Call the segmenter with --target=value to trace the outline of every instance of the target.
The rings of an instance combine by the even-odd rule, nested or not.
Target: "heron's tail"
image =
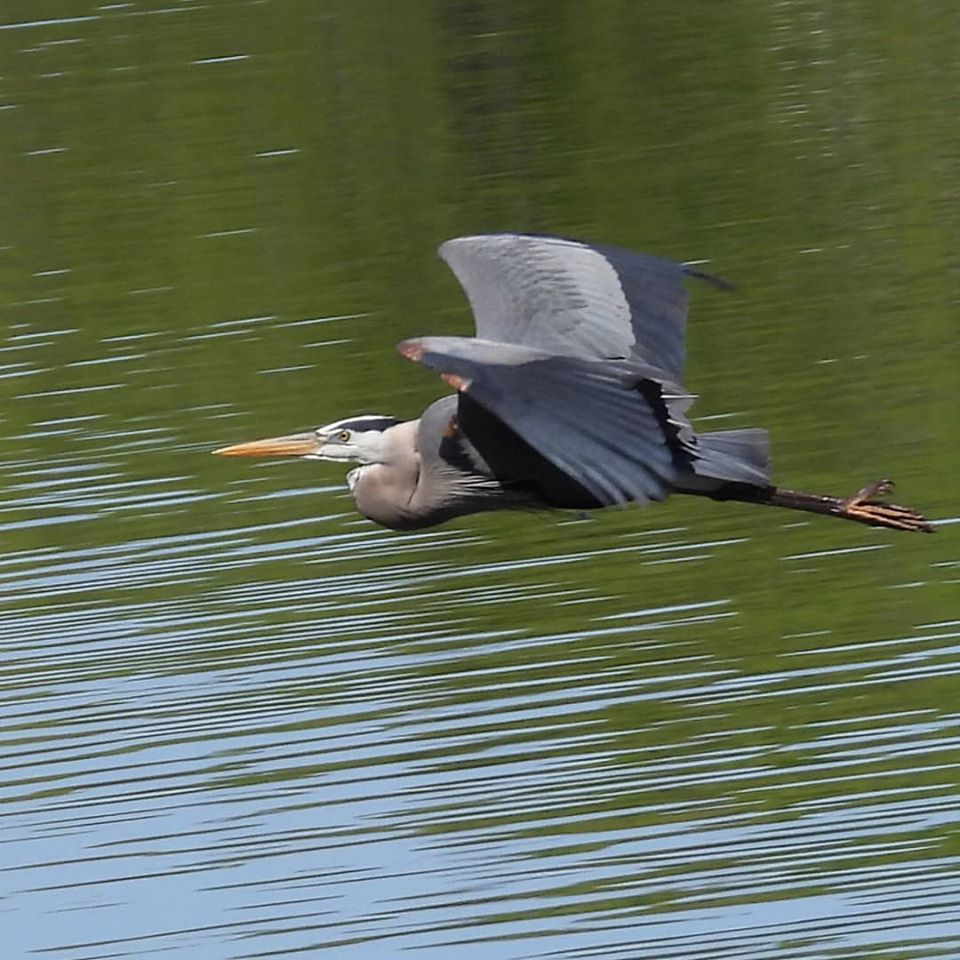
[[[889,480],[882,480],[868,485],[851,497],[843,498],[827,495],[811,494],[772,486],[751,489],[743,485],[732,484],[713,495],[717,499],[731,499],[763,504],[847,519],[868,525],[906,531],[932,533],[935,529],[927,519],[913,509],[879,499],[893,490],[893,483]]]
[[[745,483],[760,486],[769,485],[771,472],[769,452],[769,437],[765,429],[748,428],[705,433],[698,435],[695,461],[691,467],[697,476],[736,483]]]

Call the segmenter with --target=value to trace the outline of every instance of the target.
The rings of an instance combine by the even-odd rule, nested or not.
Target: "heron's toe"
[[[886,496],[893,492],[895,485],[893,480],[885,478],[873,482],[864,487],[844,502],[848,506],[855,506],[874,499]]]

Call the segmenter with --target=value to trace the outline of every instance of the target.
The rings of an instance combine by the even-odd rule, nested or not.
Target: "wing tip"
[[[414,338],[405,340],[396,345],[396,351],[402,356],[414,362],[420,362],[425,352],[425,348],[422,340]]]
[[[402,356],[414,362],[424,362],[424,358],[429,351],[424,339],[415,338],[402,341],[396,345],[397,352]],[[443,371],[442,369],[438,371],[441,378],[459,392],[466,393],[470,388],[473,382],[472,378]],[[435,366],[435,364],[428,362],[428,366]]]
[[[469,378],[449,373],[440,373],[440,378],[459,392],[463,393],[467,393],[472,385],[473,381]]]
[[[716,275],[699,270],[694,266],[689,264],[683,263],[681,267],[685,275],[704,281],[725,292],[736,292],[738,289],[736,285],[729,281]]]

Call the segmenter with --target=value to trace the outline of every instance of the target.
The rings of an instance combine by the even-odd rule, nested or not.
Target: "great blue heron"
[[[916,511],[880,500],[892,489],[891,481],[879,480],[847,498],[788,491],[771,483],[766,430],[749,428],[696,434],[685,414],[694,398],[682,387],[687,299],[683,278],[696,277],[724,288],[729,285],[691,267],[652,256],[550,236],[500,234],[453,238],[438,249],[462,285],[476,318],[476,338],[428,337],[403,341],[397,349],[404,356],[433,368],[458,392],[433,402],[416,421],[369,414],[340,420],[308,432],[228,446],[214,452],[230,456],[286,456],[359,463],[346,477],[358,510],[371,520],[396,531],[424,528],[470,513],[500,509],[541,507],[579,510],[663,499],[671,492],[790,508],[901,530],[933,532],[930,524]]]

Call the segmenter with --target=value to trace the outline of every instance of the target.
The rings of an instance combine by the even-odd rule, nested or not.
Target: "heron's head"
[[[387,430],[401,422],[395,418],[372,414],[366,414],[338,421],[308,432],[242,443],[218,449],[214,453],[229,456],[280,456],[365,464],[382,463],[385,458],[385,442],[384,435]]]

